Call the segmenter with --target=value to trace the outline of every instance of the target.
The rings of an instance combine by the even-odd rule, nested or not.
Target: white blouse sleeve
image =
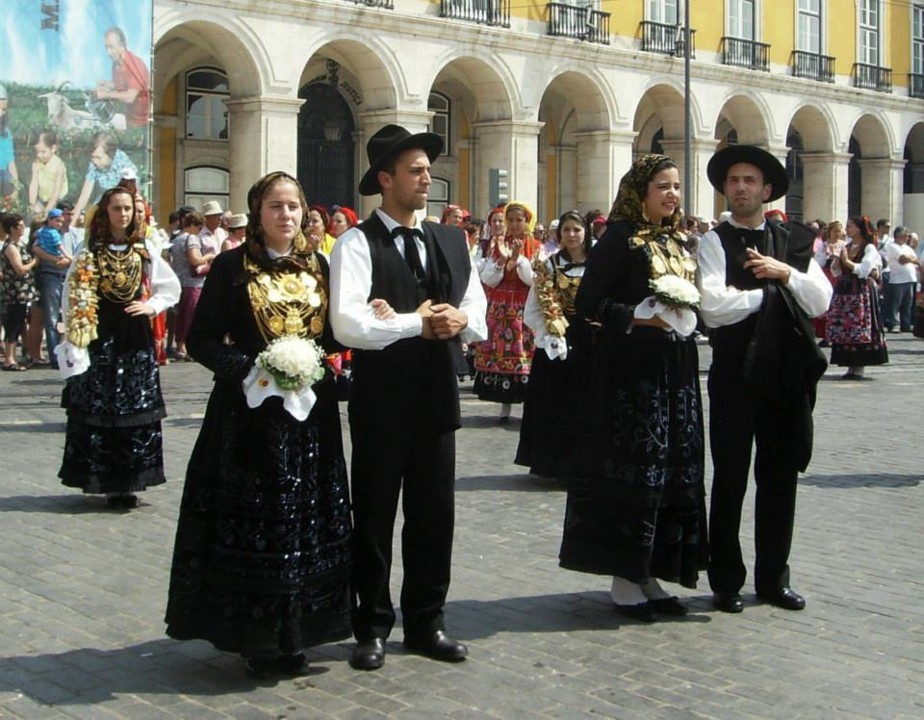
[[[180,281],[170,266],[163,258],[152,242],[145,242],[151,261],[151,285],[152,295],[147,299],[146,304],[154,309],[156,315],[179,302],[181,291]]]

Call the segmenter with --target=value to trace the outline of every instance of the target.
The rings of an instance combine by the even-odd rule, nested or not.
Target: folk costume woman
[[[576,300],[577,318],[598,325],[580,410],[575,455],[577,477],[569,485],[560,560],[562,568],[613,576],[612,597],[618,611],[637,620],[652,621],[655,613],[683,616],[687,609],[660,587],[658,578],[695,588],[698,572],[706,563],[703,428],[696,345],[692,338],[698,294],[693,284],[695,263],[685,249],[686,239],[680,228],[680,179],[675,163],[663,155],[646,155],[638,159],[621,181],[605,234],[592,249]]]
[[[848,367],[842,379],[848,380],[863,380],[865,367],[888,363],[888,353],[877,286],[882,272],[882,262],[870,220],[865,215],[848,219],[846,228],[849,244],[831,264],[832,273],[835,277],[834,292],[827,317],[826,338],[832,347],[831,364]]]
[[[474,391],[480,399],[502,403],[499,422],[509,422],[511,404],[522,402],[529,376],[533,351],[533,333],[523,322],[523,311],[532,281],[532,259],[538,252],[538,246],[531,233],[535,221],[533,212],[523,203],[511,202],[505,206],[506,235],[502,239],[494,235],[484,253],[484,263],[479,272],[488,300],[487,322],[489,335],[487,340],[475,346],[475,376]]]
[[[284,172],[264,175],[249,191],[247,238],[242,246],[218,255],[203,289],[187,342],[191,355],[214,373],[215,384],[188,467],[177,529],[166,618],[168,635],[177,639],[205,639],[221,650],[243,655],[249,672],[259,677],[297,673],[304,665],[303,649],[350,636],[349,580],[351,561],[351,524],[347,477],[333,376],[322,357],[333,345],[328,324],[328,265],[319,252],[312,251],[305,236],[309,213],[300,184]]]
[[[166,414],[159,381],[152,319],[179,300],[180,282],[154,247],[140,236],[141,222],[131,193],[118,187],[104,191],[92,222],[84,250],[75,258],[66,280],[62,303],[67,337],[55,350],[60,371],[66,382],[61,405],[68,411],[64,457],[59,475],[64,485],[82,489],[84,493],[106,493],[109,507],[134,508],[139,504],[135,493],[164,482],[161,421]]]
[[[561,248],[547,257],[538,256],[534,261],[534,281],[529,293],[524,312],[524,321],[535,334],[535,348],[524,405],[520,436],[515,463],[530,468],[530,473],[545,477],[566,478],[571,475],[575,419],[573,410],[576,386],[581,380],[574,377],[575,351],[577,345],[587,349],[587,341],[579,337],[589,333],[589,325],[576,317],[575,298],[583,276],[592,237],[584,217],[572,209],[559,218],[558,233]]]

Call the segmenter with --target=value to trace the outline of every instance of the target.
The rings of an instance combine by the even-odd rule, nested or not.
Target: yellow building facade
[[[430,213],[453,201],[483,216],[489,208],[489,170],[495,167],[509,171],[510,196],[535,206],[544,221],[567,209],[609,208],[619,180],[636,154],[661,150],[689,168],[686,204],[692,213],[714,218],[723,206],[705,178],[705,166],[714,150],[730,142],[761,144],[786,162],[793,182],[789,195],[777,203],[796,218],[841,218],[860,213],[924,228],[924,0],[896,2],[879,0],[697,0],[685,8],[682,0],[610,0],[552,3],[518,0],[221,0],[155,2],[155,178],[153,198],[162,215],[180,204],[216,199],[241,212],[247,188],[264,172],[281,168],[298,175],[312,203],[349,205],[366,214],[376,202],[356,196],[356,183],[367,165],[364,143],[379,127],[390,122],[443,134],[448,151],[434,164]],[[684,17],[690,16],[689,87],[685,80]]]

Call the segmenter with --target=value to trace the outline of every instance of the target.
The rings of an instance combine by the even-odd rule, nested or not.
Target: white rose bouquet
[[[660,302],[668,307],[680,309],[684,308],[693,309],[698,308],[701,300],[700,293],[693,283],[679,276],[667,274],[649,282],[649,286],[655,298]]]
[[[271,375],[281,390],[298,392],[323,378],[325,370],[324,353],[313,340],[287,335],[274,340],[256,357],[256,364]]]
[[[282,398],[284,407],[296,420],[305,421],[318,398],[310,386],[324,378],[326,364],[324,351],[313,340],[287,335],[274,340],[257,356],[254,367],[242,383],[249,408],[256,408],[268,397],[276,396]]]

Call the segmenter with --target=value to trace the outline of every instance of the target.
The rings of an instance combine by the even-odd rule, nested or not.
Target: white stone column
[[[633,159],[633,145],[637,134],[631,131],[613,130],[599,130],[601,131],[576,132],[574,136],[577,142],[576,191],[576,206],[585,212],[598,207],[607,216],[615,197],[621,177],[630,170]]]
[[[230,206],[245,208],[247,191],[258,179],[268,172],[280,170],[295,176],[297,172],[297,122],[299,110],[305,100],[286,96],[264,96],[258,97],[231,99],[226,102],[229,112],[231,133],[229,139]]]
[[[577,194],[577,184],[576,180],[578,163],[577,147],[573,145],[557,145],[552,149],[557,158],[555,183],[557,188],[554,194],[557,199],[557,207],[549,208],[549,217],[557,217],[567,210],[576,209],[587,211],[591,207],[583,207],[578,203]]]
[[[848,173],[851,154],[832,152],[804,152],[802,156],[803,174],[803,218],[805,222],[818,218],[828,221],[846,218],[848,210]]]
[[[884,158],[862,158],[858,161],[861,169],[861,212],[869,217],[874,224],[877,218],[883,217],[892,220],[894,226],[897,222],[893,219],[903,217],[902,173],[906,161],[902,159]]]
[[[413,134],[428,131],[432,113],[425,111],[404,111],[397,109],[388,109],[359,113],[360,128],[354,135],[354,139],[358,161],[357,184],[369,167],[369,161],[366,148],[369,139],[384,126],[391,124],[399,125]],[[360,206],[357,210],[360,219],[368,216],[381,202],[381,196],[377,194],[370,196],[360,196]],[[439,159],[433,165],[438,168]],[[425,215],[425,211],[421,211],[421,217]]]
[[[691,187],[681,187],[684,197],[683,206],[687,207],[687,199],[692,213],[698,217],[712,218],[715,212],[715,192],[708,180],[706,171],[707,165],[715,150],[718,141],[713,139],[695,139],[691,140]],[[684,142],[681,138],[674,140],[662,140],[661,144],[665,154],[671,157],[678,167],[682,184],[685,176],[685,163]]]
[[[509,194],[511,200],[518,200],[535,209],[537,198],[537,169],[538,135],[544,123],[533,121],[501,120],[473,124],[475,141],[473,162],[475,175],[473,194],[478,215],[485,215],[489,209],[489,172],[491,168],[507,169],[509,173]]]

